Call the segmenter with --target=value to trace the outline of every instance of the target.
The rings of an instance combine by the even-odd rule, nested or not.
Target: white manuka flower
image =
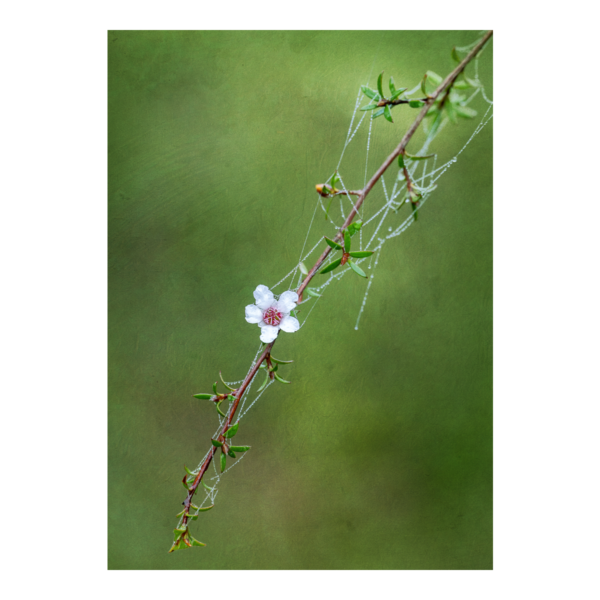
[[[245,307],[245,316],[247,323],[256,324],[261,328],[261,333],[260,338],[262,342],[267,343],[273,342],[276,338],[280,329],[286,332],[295,332],[301,327],[297,319],[289,314],[296,306],[298,299],[297,293],[292,291],[286,291],[276,300],[274,294],[265,285],[259,285],[256,289],[253,294],[256,300],[256,305],[249,305]]]

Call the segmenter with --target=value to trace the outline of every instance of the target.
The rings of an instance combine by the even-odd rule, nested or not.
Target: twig
[[[466,66],[483,47],[494,32],[490,30],[454,70],[445,79],[438,87],[432,95],[425,99],[423,108],[396,148],[386,159],[362,190],[356,191],[337,191],[331,195],[353,194],[359,196],[358,200],[334,239],[336,241],[343,239],[343,232],[353,221],[366,197],[391,164],[405,149],[430,107],[444,90],[454,82]],[[224,434],[231,425],[241,399],[247,388],[255,376],[260,366],[269,356],[275,341],[268,344],[249,372],[239,388],[232,393],[235,400],[230,408],[221,432],[218,437],[218,441],[224,441]],[[211,446],[209,453],[201,467],[192,484],[188,489],[188,494],[184,503],[184,513],[182,519],[182,527],[187,528],[193,497],[217,450],[216,446]],[[299,301],[302,301],[302,294],[324,261],[332,250],[331,246],[327,247],[307,275],[298,290]],[[387,103],[394,104],[406,103],[394,101]],[[173,544],[171,550],[175,549],[178,539]],[[407,182],[410,187],[410,181],[407,176]]]

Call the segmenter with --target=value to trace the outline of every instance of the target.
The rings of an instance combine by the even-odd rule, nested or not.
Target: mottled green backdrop
[[[243,421],[238,440],[253,446],[247,457],[223,480],[215,508],[191,526],[207,547],[167,554],[185,493],[181,485],[184,463],[194,467],[205,452],[217,422],[213,407],[190,396],[210,389],[220,369],[229,380],[243,378],[258,343],[258,327],[246,324],[243,313],[257,284],[274,285],[296,262],[314,209],[315,189],[337,166],[359,86],[383,70],[401,86],[414,86],[428,68],[445,76],[453,67],[450,49],[476,40],[477,32],[270,32],[116,31],[108,33],[109,81],[108,204],[109,244],[109,497],[108,566],[112,569],[492,569],[492,124],[471,142],[442,180],[414,227],[385,246],[358,331],[353,330],[366,282],[348,275],[323,298],[300,333],[281,335],[275,355],[296,360],[285,372],[293,384],[273,386]],[[394,147],[417,112],[405,106],[394,111],[396,124],[377,119],[369,159],[370,173]],[[473,121],[445,128],[433,147],[443,161],[457,153],[476,127]],[[360,134],[350,147],[341,172],[349,186],[360,187],[364,178],[366,137]],[[492,47],[481,58],[481,78],[492,95]],[[321,213],[314,234],[326,232]]]

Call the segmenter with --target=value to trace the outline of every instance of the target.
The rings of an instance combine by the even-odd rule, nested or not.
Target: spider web
[[[381,184],[374,187],[358,213],[358,218],[364,221],[362,227],[355,236],[359,242],[359,250],[371,250],[375,253],[368,258],[354,259],[355,264],[362,264],[369,276],[367,285],[358,311],[354,328],[358,330],[382,251],[387,243],[403,234],[415,221],[412,212],[398,222],[398,212],[402,204],[409,201],[406,195],[406,183],[399,170],[395,176],[391,167],[380,179]],[[323,235],[334,238],[354,205],[351,195],[341,195],[333,197],[330,208],[325,206],[322,195],[316,194],[315,204],[297,264],[281,279],[269,288],[274,291],[281,286],[288,290],[297,290],[304,276],[299,265],[324,248]],[[433,158],[407,163],[407,169],[415,189],[422,194],[419,204],[419,214],[432,196],[438,182],[445,173],[456,164],[471,141],[486,127],[493,117],[493,103],[481,83],[466,100],[466,106],[478,100],[485,109],[481,117],[472,121],[476,124],[469,138],[453,157],[442,164],[437,164],[437,154]],[[344,157],[348,148],[362,128],[366,135],[363,188],[368,178],[369,151],[373,143],[377,126],[383,119],[375,121],[365,112],[358,114],[364,95],[359,87],[349,126],[335,171],[324,181],[328,181],[335,172],[341,180],[336,186],[344,191],[348,191],[341,173]],[[214,459],[203,479],[209,488],[198,488],[195,495],[199,498],[201,490],[206,494],[199,508],[214,504],[221,479],[244,458],[246,453],[242,453],[220,474]],[[299,327],[305,326],[314,308],[327,294],[331,285],[343,278],[351,269],[348,264],[331,272],[322,284],[311,287],[320,297],[308,296],[297,306],[307,306],[308,310]],[[274,381],[270,381],[258,392],[251,392],[254,381],[249,384],[240,403],[237,421],[241,421],[267,391]],[[425,130],[427,136],[417,155],[429,153],[431,144],[449,122],[446,115],[437,130]],[[325,235],[322,231],[316,232],[316,217],[321,210],[327,217]],[[479,59],[486,46],[473,61],[475,80],[479,81]],[[459,53],[467,53],[477,44],[477,40],[470,45],[456,48]],[[222,430],[226,419],[219,415],[219,425],[213,435],[214,439]],[[252,370],[263,348],[260,344],[248,372]],[[192,473],[196,475],[211,451],[209,450]],[[420,91],[420,84],[405,93],[408,98]],[[335,253],[331,251],[322,267],[330,264]],[[242,383],[243,379],[226,383],[232,387]],[[306,252],[310,240],[316,240],[313,246]],[[461,119],[463,125],[469,122]],[[227,416],[232,408],[230,403]]]

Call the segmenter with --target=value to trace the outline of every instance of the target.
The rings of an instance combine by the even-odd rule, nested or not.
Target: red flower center
[[[279,324],[283,317],[282,313],[277,311],[273,306],[265,311],[263,318],[264,322],[272,326],[280,325]]]

